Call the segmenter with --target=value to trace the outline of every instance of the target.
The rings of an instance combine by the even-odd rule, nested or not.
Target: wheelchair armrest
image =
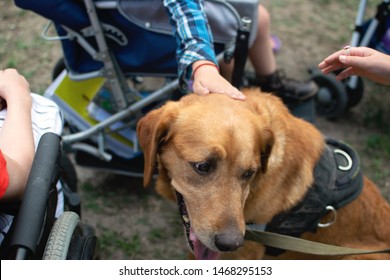
[[[15,254],[16,259],[27,259],[34,255],[44,222],[50,187],[55,179],[57,164],[60,152],[60,136],[50,132],[44,134],[40,139],[32,165],[23,200],[21,204],[20,209],[15,222],[14,232],[11,239],[10,248],[11,252]]]

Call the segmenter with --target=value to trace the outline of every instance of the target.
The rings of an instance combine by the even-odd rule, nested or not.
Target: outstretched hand
[[[324,74],[343,69],[336,77],[337,80],[341,80],[349,77],[353,75],[357,75],[385,85],[390,85],[390,56],[370,48],[366,47],[347,47],[330,55],[317,65]]]

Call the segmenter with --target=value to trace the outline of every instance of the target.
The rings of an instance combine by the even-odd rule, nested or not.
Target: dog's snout
[[[238,249],[239,247],[243,246],[244,241],[244,237],[241,233],[237,232],[236,233],[232,232],[225,232],[227,233],[222,233],[215,236],[215,238],[214,243],[218,250],[223,251],[234,251]]]

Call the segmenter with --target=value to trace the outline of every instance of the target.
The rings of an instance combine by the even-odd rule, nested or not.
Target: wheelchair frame
[[[16,215],[10,230],[7,234],[6,241],[2,244],[1,249],[2,258],[19,260],[38,259],[93,259],[97,258],[98,248],[98,241],[91,228],[80,222],[80,212],[76,213],[79,208],[69,209],[74,211],[66,211],[55,221],[55,207],[57,199],[56,186],[60,176],[59,163],[61,148],[61,139],[57,134],[49,132],[42,135],[36,151],[27,183],[24,196]],[[69,219],[73,220],[73,224],[69,223]],[[61,241],[65,238],[65,242]]]

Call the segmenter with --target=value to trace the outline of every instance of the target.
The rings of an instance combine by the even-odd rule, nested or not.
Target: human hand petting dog
[[[336,76],[336,80],[341,80],[349,77],[353,75],[357,75],[385,85],[390,85],[390,56],[383,53],[367,47],[350,47],[348,46],[330,55],[321,62],[320,62],[318,66],[322,71],[325,74],[341,69],[345,69]]]
[[[230,84],[225,78],[220,75],[219,70],[217,66],[211,62],[203,60],[198,61],[194,62],[192,66],[193,70],[193,90],[195,94],[201,95],[205,95],[211,93],[211,92],[224,94],[229,96],[234,99],[241,100],[245,100],[246,96],[235,87]]]

